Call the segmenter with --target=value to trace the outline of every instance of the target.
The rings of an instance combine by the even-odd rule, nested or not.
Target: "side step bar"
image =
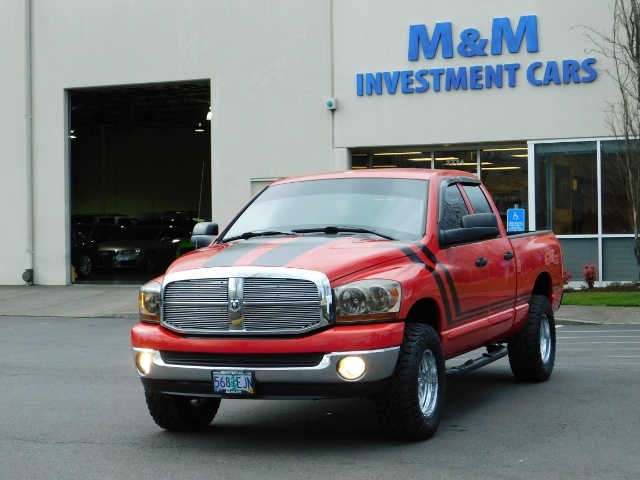
[[[487,353],[484,353],[481,357],[474,359],[470,359],[461,365],[447,369],[446,374],[448,377],[463,373],[467,373],[487,365],[504,357],[508,354],[508,350],[506,346],[498,345],[492,345],[487,348]]]

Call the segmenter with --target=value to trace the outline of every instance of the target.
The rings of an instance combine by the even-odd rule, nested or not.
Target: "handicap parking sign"
[[[507,214],[507,232],[525,232],[525,209],[514,208],[516,209],[508,209]]]

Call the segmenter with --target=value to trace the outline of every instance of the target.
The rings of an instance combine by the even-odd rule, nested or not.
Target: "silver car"
[[[98,248],[96,268],[113,268],[151,273],[155,273],[167,267],[180,254],[193,249],[193,246],[190,241],[191,233],[184,229],[178,227],[163,225],[151,225],[147,226],[135,226],[124,230],[113,240],[101,243]]]

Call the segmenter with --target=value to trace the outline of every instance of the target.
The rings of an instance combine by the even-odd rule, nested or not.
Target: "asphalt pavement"
[[[138,318],[138,284],[126,285],[107,285],[73,284],[68,286],[0,286],[0,316],[59,317],[90,318]],[[562,306],[556,313],[557,324],[588,324],[621,325],[640,324],[640,307],[596,307]]]

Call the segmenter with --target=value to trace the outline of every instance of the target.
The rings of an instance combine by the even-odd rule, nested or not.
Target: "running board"
[[[506,356],[508,353],[507,347],[498,345],[493,345],[487,348],[487,353],[484,353],[481,357],[474,359],[470,359],[461,365],[447,369],[446,374],[448,376],[453,376],[462,373],[466,373],[475,370],[498,360]]]

